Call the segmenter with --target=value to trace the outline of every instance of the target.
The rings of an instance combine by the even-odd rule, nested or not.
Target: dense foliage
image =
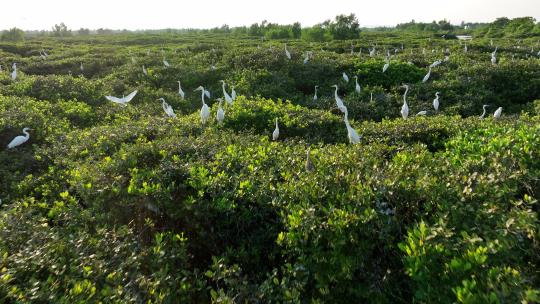
[[[535,48],[535,39],[495,39],[499,60],[495,66],[489,60],[493,48],[485,38],[467,42],[468,51],[459,41],[411,33],[363,32],[359,37],[354,24],[341,40],[312,44],[299,39],[286,41],[292,59],[287,59],[283,43],[233,33],[137,34],[28,39],[25,43],[0,43],[0,172],[0,303],[13,303],[387,303],[540,303],[540,224],[538,220],[540,189],[540,61],[529,49]],[[362,136],[359,144],[349,144],[343,115],[335,106],[333,83],[347,107],[351,126]],[[221,78],[240,94],[232,105],[224,103],[225,119],[221,125],[214,119],[222,93]],[[201,84],[211,92],[211,119],[205,126],[200,122],[201,93],[192,91]],[[26,127],[31,128],[29,141],[14,149],[3,148]],[[410,84],[408,120],[401,119],[402,83]],[[106,95],[123,96],[138,89],[136,97],[124,107],[104,99]],[[446,52],[450,58],[434,69],[428,82],[421,83],[429,65],[444,58]],[[176,119],[164,115],[160,96],[176,111]],[[312,42],[335,38],[314,29]],[[439,112],[431,110],[435,92],[441,92]],[[306,35],[294,25],[287,29],[287,37]],[[277,27],[259,35],[274,38],[284,33]],[[18,78],[13,81],[9,73],[13,62],[18,62]],[[280,128],[279,140],[271,140],[276,117]],[[343,16],[329,23],[354,22],[354,16]],[[483,104],[491,105],[486,119],[479,119]],[[388,49],[392,56],[387,72],[382,71]],[[504,114],[496,121],[491,113],[501,105]],[[186,93],[185,100],[178,95],[178,79]],[[362,91],[356,93],[353,75],[357,75]],[[305,169],[308,150],[313,168]],[[319,85],[318,100],[313,100],[314,86]],[[342,72],[349,74],[350,83],[343,82]],[[427,117],[413,115],[427,109]],[[307,51],[314,53],[304,64]]]

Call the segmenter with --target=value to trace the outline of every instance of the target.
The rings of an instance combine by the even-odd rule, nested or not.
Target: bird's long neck
[[[338,87],[335,87],[335,97],[336,99],[339,98],[338,95]]]
[[[24,135],[25,133],[25,138],[28,139],[30,135],[28,131],[27,130],[23,130]]]
[[[201,91],[201,97],[203,105],[205,104],[204,98],[205,94],[205,92],[204,87]]]
[[[409,87],[406,87],[406,90],[403,97],[404,104],[406,104],[406,97],[408,93],[409,89]]]

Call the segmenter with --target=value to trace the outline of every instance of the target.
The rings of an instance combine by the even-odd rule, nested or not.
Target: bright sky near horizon
[[[288,24],[298,21],[304,26],[310,26],[340,14],[355,13],[362,26],[391,26],[412,20],[424,22],[446,19],[455,24],[462,22],[490,22],[498,17],[505,16],[510,18],[530,16],[540,20],[540,0],[407,0],[403,1],[397,0],[375,1],[347,0],[323,1],[311,0],[279,0],[263,1],[235,0],[221,1],[199,0],[188,1],[174,0],[26,0],[13,1],[8,0],[0,4],[2,15],[0,19],[0,30],[16,26],[25,30],[49,29],[56,23],[64,22],[70,29],[86,28],[95,29],[100,28],[123,29],[202,28],[210,28],[227,24],[231,26],[249,25],[264,20],[275,23]]]

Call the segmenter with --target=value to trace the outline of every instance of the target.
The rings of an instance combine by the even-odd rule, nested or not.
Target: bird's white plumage
[[[343,72],[342,76],[343,80],[347,83],[349,82],[349,78],[347,74],[344,72]]]
[[[217,121],[221,124],[223,122],[225,115],[225,113],[222,107],[222,99],[220,98],[217,100],[219,101],[218,110],[216,116]]]
[[[351,127],[349,122],[348,119],[348,112],[349,111],[345,110],[344,122],[345,122],[348,134],[348,138],[350,143],[352,144],[356,144],[360,142],[360,137],[354,128]]]
[[[336,104],[338,108],[341,112],[345,113],[346,109],[342,100],[338,95],[338,86],[336,85],[331,86],[335,88],[335,98]]]
[[[275,128],[272,134],[272,138],[275,142],[279,137],[279,133],[278,120],[276,117],[275,122]]]
[[[438,112],[439,106],[439,94],[441,93],[437,92],[435,93],[436,97],[433,101],[433,106],[436,112],[437,110]]]
[[[21,145],[29,140],[30,134],[29,136],[28,130],[30,130],[29,128],[25,128],[21,131],[26,135],[22,136],[18,136],[13,139],[7,146],[8,149],[11,149]]]
[[[316,85],[315,88],[315,92],[313,97],[313,101],[316,101],[318,98],[317,93],[318,85]]]
[[[207,91],[201,86],[200,86],[193,91],[201,91],[202,109],[201,107],[200,113],[201,121],[204,126],[208,120],[210,115],[210,111],[208,105],[206,104],[204,99]]]
[[[424,77],[422,81],[424,83],[428,81],[430,77],[432,69],[432,68],[430,65],[428,72]]]
[[[165,112],[169,117],[176,118],[176,114],[174,112],[173,108],[167,103],[166,102],[164,98],[160,98],[158,99],[162,101],[162,106]]]
[[[415,115],[418,116],[424,116],[428,113],[426,112],[428,111],[424,110],[419,112]]]
[[[185,100],[185,93],[182,88],[181,85],[181,83],[182,82],[178,81],[179,89],[178,88],[178,93],[183,101],[184,98]]]
[[[409,86],[407,85],[402,86],[406,89],[406,90],[403,96],[403,104],[400,112],[403,118],[403,119],[407,119],[408,117],[409,112],[409,108],[406,101],[406,97],[409,90]]]
[[[502,107],[499,107],[494,113],[494,119],[499,119],[501,117],[502,111]]]
[[[120,104],[124,106],[134,98],[138,91],[136,90],[135,90],[127,96],[120,98],[112,96],[105,96],[105,98],[112,102]]]
[[[225,100],[229,105],[232,105],[233,101],[232,97],[226,92],[225,85],[226,85],[224,80],[220,80],[222,83],[222,89]]]
[[[355,75],[354,77],[355,79],[355,92],[358,94],[362,93],[361,92],[361,87],[358,82],[358,76]]]

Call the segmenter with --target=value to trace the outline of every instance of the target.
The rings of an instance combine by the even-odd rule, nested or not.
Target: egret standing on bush
[[[222,123],[224,119],[225,113],[222,107],[222,101],[224,101],[220,98],[217,99],[219,103],[218,108],[217,115],[216,113],[216,118],[219,124],[223,124]]]
[[[436,92],[435,95],[436,97],[433,101],[433,106],[436,112],[438,111],[439,107],[439,96],[440,92]]]
[[[426,83],[429,79],[431,74],[432,68],[430,65],[428,73],[425,75],[422,81],[422,83]]]
[[[232,105],[233,101],[230,95],[226,92],[225,87],[225,82],[224,80],[220,80],[220,81],[222,84],[222,88],[224,97],[226,102],[230,105]]]
[[[166,102],[164,98],[157,99],[162,101],[162,106],[165,112],[169,117],[176,118],[176,114],[174,112],[173,108],[167,103]]]
[[[479,118],[482,119],[485,117],[486,113],[486,107],[489,107],[489,105],[483,105],[483,112]]]
[[[30,135],[29,135],[28,131],[32,129],[26,128],[25,128],[21,131],[26,135],[22,136],[18,136],[13,139],[8,145],[7,148],[10,149],[14,148],[21,145],[29,140]]]
[[[500,118],[502,113],[502,107],[500,107],[494,112],[494,116],[493,114],[495,120],[496,120]]]
[[[287,48],[287,44],[285,44],[285,54],[288,59],[291,59],[291,55]]]
[[[315,85],[315,92],[313,97],[313,101],[316,101],[318,98],[317,93],[318,85]]]
[[[403,119],[407,119],[409,112],[409,108],[407,104],[406,97],[409,90],[409,86],[408,85],[404,85],[401,87],[406,89],[404,94],[403,97],[403,104],[400,112],[403,118]]]
[[[347,83],[349,82],[349,78],[347,74],[344,72],[343,72],[342,76],[343,80]]]
[[[275,118],[275,129],[272,134],[272,138],[275,142],[279,137],[279,131],[278,122],[278,118]]]
[[[210,111],[208,105],[206,104],[204,99],[206,90],[201,86],[200,86],[193,91],[201,91],[202,109],[201,107],[200,113],[201,121],[203,125],[207,122],[210,115]]]
[[[235,90],[235,86],[231,86],[231,97],[234,103],[235,99],[236,101],[237,95],[237,94]]]
[[[179,86],[178,93],[183,101],[185,97],[185,92],[183,90],[181,86],[181,82],[179,81],[177,81]]]
[[[12,67],[13,69],[12,74],[11,72],[11,77],[13,81],[15,81],[17,77],[17,63],[13,63]]]
[[[346,109],[343,102],[339,96],[338,95],[338,86],[336,85],[331,86],[335,88],[335,98],[338,109],[342,112],[345,113]]]
[[[360,94],[361,90],[361,87],[358,82],[358,76],[356,75],[354,76],[355,80],[355,90],[357,94]]]
[[[356,130],[351,127],[348,120],[348,111],[345,109],[344,121],[347,129],[349,142],[352,144],[356,144],[360,142],[360,138]]]

